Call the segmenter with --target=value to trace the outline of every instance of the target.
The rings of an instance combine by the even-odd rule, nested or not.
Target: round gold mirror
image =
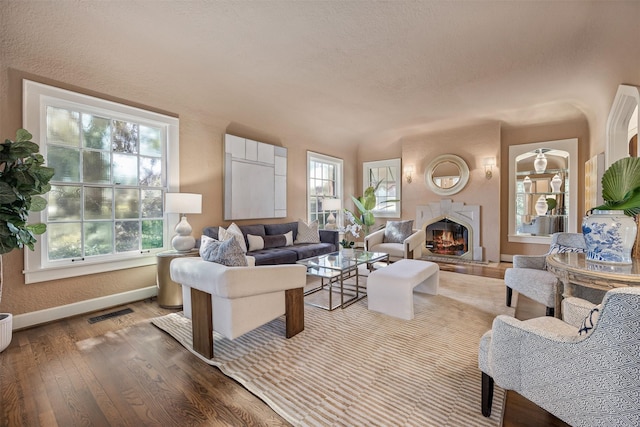
[[[465,161],[458,156],[450,154],[446,154],[437,157],[428,164],[425,173],[425,182],[430,189],[435,193],[439,195],[450,195],[455,194],[462,190],[468,181],[469,175],[469,170]]]

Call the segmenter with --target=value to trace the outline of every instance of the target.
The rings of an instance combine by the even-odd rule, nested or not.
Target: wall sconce
[[[488,157],[484,159],[485,176],[487,180],[491,179],[492,177],[492,169],[496,164],[496,158],[494,157]]]
[[[414,166],[412,165],[408,165],[404,167],[404,173],[406,178],[406,182],[408,183],[412,183],[412,176],[414,172]]]

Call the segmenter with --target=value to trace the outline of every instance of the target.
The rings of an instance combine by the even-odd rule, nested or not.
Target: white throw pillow
[[[225,241],[233,237],[237,240],[244,253],[246,254],[247,250],[246,242],[245,242],[243,234],[239,227],[233,222],[226,230],[224,227],[219,227],[218,235],[219,241]]]
[[[286,239],[286,246],[292,246],[293,244],[293,236],[292,231],[290,231],[284,234],[284,235]]]
[[[305,243],[320,243],[318,227],[318,222],[314,221],[308,224],[304,220],[300,219],[298,221],[298,230],[297,237],[295,241],[296,244]]]
[[[264,247],[264,239],[260,236],[253,235],[251,234],[247,234],[247,238],[249,243],[249,246],[248,251],[253,251],[262,250]]]

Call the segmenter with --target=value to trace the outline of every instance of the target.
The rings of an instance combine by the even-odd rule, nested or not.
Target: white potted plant
[[[33,250],[36,242],[35,236],[46,232],[46,224],[27,224],[29,211],[41,211],[46,207],[47,201],[39,195],[47,193],[50,189],[49,181],[54,176],[54,169],[42,165],[46,162],[44,158],[39,152],[39,146],[31,141],[32,135],[24,129],[18,129],[15,141],[7,139],[4,143],[0,143],[0,302],[2,295],[2,287],[4,279],[2,273],[2,255],[10,252],[15,249],[20,249],[26,247]],[[10,344],[12,335],[12,313],[0,313],[0,353]]]

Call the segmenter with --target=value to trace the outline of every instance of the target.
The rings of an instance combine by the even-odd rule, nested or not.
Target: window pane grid
[[[309,187],[308,198],[308,202],[309,220],[313,221],[317,220],[320,228],[325,228],[327,224],[327,219],[329,215],[329,211],[323,211],[322,200],[326,198],[340,198],[340,193],[338,189],[341,181],[341,161],[337,159],[310,156],[308,164]],[[340,217],[339,212],[333,212],[334,216]]]
[[[48,260],[73,259],[88,256],[100,256],[159,248],[164,246],[164,221],[162,207],[166,165],[164,157],[165,150],[161,128],[153,126],[55,106],[47,106],[46,152],[48,165],[55,168],[46,216],[51,231],[48,235]]]

